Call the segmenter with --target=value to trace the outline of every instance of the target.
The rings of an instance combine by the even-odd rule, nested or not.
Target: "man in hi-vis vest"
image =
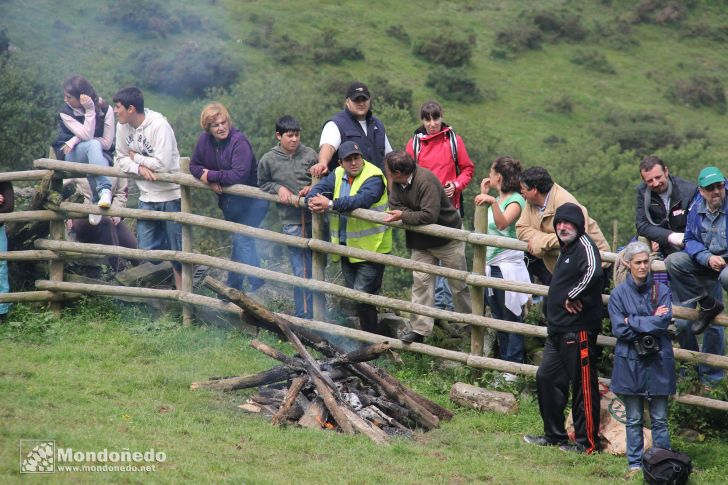
[[[350,217],[346,217],[343,213],[362,208],[384,212],[387,208],[388,202],[385,176],[379,168],[363,159],[359,144],[347,140],[339,148],[339,167],[311,189],[306,202],[311,211],[319,213],[330,211],[338,213],[330,215],[330,230],[332,243],[385,254],[390,252],[392,245],[392,236],[390,227]],[[342,272],[347,287],[372,294],[377,294],[381,287],[385,265],[350,257],[341,257]],[[362,330],[383,335],[389,332],[379,326],[376,306],[357,302],[356,308]]]

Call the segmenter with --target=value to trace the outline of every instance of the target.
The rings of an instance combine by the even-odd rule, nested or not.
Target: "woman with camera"
[[[617,339],[611,385],[613,391],[621,397],[626,409],[626,430],[627,454],[630,477],[639,472],[642,463],[643,443],[643,412],[645,398],[649,403],[650,417],[653,443],[655,447],[670,449],[670,440],[668,426],[668,397],[676,392],[676,385],[673,350],[667,329],[672,317],[670,292],[667,286],[654,280],[650,270],[650,248],[642,242],[631,242],[624,251],[622,256],[630,272],[625,281],[612,291],[608,306],[613,334]]]

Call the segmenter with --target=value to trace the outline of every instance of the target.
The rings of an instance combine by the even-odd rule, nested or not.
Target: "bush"
[[[10,47],[10,43],[9,38],[7,35],[7,30],[6,28],[2,28],[1,30],[0,28],[0,56],[8,51]]]
[[[433,88],[438,95],[445,99],[463,102],[478,102],[483,100],[483,94],[472,77],[462,68],[449,69],[438,67],[429,72],[426,83],[428,87]]]
[[[379,76],[375,76],[370,79],[368,85],[377,104],[388,104],[401,109],[412,112],[412,90],[401,86],[396,86],[389,82],[386,78]]]
[[[496,33],[495,41],[496,45],[504,47],[514,52],[519,52],[525,50],[535,50],[541,48],[544,38],[542,32],[537,28],[533,26],[511,26]]]
[[[604,54],[594,50],[580,50],[570,59],[573,64],[580,65],[590,70],[596,71],[605,74],[616,74],[616,70],[614,68],[608,61]]]
[[[672,87],[667,91],[666,96],[670,101],[698,108],[703,107],[716,107],[722,114],[726,109],[726,99],[724,86],[719,78],[710,76],[695,76],[686,80],[678,80],[674,82]]]
[[[417,38],[412,48],[414,54],[430,62],[449,67],[456,67],[465,65],[469,62],[472,54],[472,47],[475,43],[475,38],[472,34],[468,36],[452,31],[442,31]]]
[[[388,36],[407,44],[410,42],[410,36],[401,24],[396,24],[398,25],[393,25],[387,28],[386,32]]]
[[[649,23],[654,23],[660,25],[679,23],[687,17],[688,7],[685,2],[674,0],[643,0],[635,6],[633,13],[636,22]]]
[[[542,32],[550,36],[552,41],[556,41],[563,38],[568,40],[577,41],[585,39],[588,35],[588,31],[582,24],[580,16],[563,13],[557,13],[546,11],[540,11],[533,15],[533,22],[538,28]]]
[[[120,24],[127,29],[148,36],[165,37],[169,34],[178,33],[183,30],[197,30],[203,28],[203,23],[200,17],[189,11],[182,9],[176,12],[170,12],[163,3],[153,0],[114,0],[108,4],[101,16],[107,24]]]
[[[346,60],[361,60],[365,59],[363,51],[354,45],[348,46],[344,46],[340,45],[336,37],[336,33],[331,30],[327,30],[322,33],[320,40],[311,45],[310,49],[314,63],[332,64],[336,65]]]
[[[241,69],[240,65],[216,47],[200,47],[196,42],[189,42],[174,50],[151,49],[132,54],[129,58],[134,70],[139,73],[141,84],[145,86],[170,95],[195,96],[202,96],[207,89],[215,87],[228,87],[236,80]]]
[[[621,151],[634,150],[640,157],[651,153],[660,148],[672,146],[678,148],[683,142],[683,138],[669,123],[664,115],[640,112],[629,114],[618,113],[614,112],[607,115],[604,119],[605,125],[598,126],[594,130],[598,138],[603,141],[604,148],[614,145],[618,145]]]
[[[564,95],[560,97],[555,99],[549,100],[546,103],[545,110],[548,112],[554,112],[566,114],[569,114],[573,112],[574,104],[573,100],[567,95]]]

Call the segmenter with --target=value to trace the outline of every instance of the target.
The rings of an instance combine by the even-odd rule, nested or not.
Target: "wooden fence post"
[[[319,281],[325,281],[325,271],[327,258],[326,254],[318,251],[313,251],[312,256],[312,279]],[[313,319],[321,321],[326,320],[326,301],[325,294],[317,292],[313,292]],[[312,213],[312,239],[325,240],[325,235],[324,214],[316,213]],[[314,186],[320,181],[320,177],[312,177],[312,186]]]
[[[182,263],[182,288],[178,288],[178,290],[190,293],[193,291],[193,264],[189,263]],[[187,224],[182,224],[182,251],[191,253],[193,252],[192,231],[192,227]],[[181,212],[186,213],[192,213],[190,186],[181,185]],[[183,326],[188,327],[192,325],[193,317],[193,309],[189,306],[183,303]],[[180,169],[182,173],[189,174],[189,165],[190,161],[189,157],[180,157]]]
[[[484,351],[484,340],[487,334],[493,334],[482,327],[471,326],[471,355],[482,356]],[[469,285],[471,300],[472,314],[479,316],[484,315],[484,288],[479,286]],[[472,267],[472,272],[476,274],[484,274],[486,258],[486,246],[479,245],[475,245],[473,249],[474,251]],[[479,233],[487,233],[488,216],[487,208],[483,206],[475,206],[474,219],[474,232]],[[487,355],[492,351],[492,342],[491,345],[486,345]]]
[[[49,260],[49,279],[52,281],[63,282],[64,276],[64,263],[63,259]],[[50,223],[49,235],[52,240],[62,241],[65,239],[65,220],[52,220]],[[50,190],[59,194],[63,192],[63,181],[59,172],[53,172],[50,184]],[[54,313],[59,314],[64,304],[60,301],[50,301],[50,308]]]

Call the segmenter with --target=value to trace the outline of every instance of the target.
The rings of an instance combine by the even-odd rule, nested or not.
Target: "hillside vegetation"
[[[725,45],[728,34],[726,2],[645,0],[633,1],[486,1],[410,3],[393,1],[361,3],[210,0],[206,2],[121,0],[96,2],[80,1],[59,8],[57,2],[37,0],[29,10],[26,2],[3,0],[1,27],[12,48],[2,76],[12,76],[15,69],[25,69],[25,87],[0,87],[3,109],[2,125],[28,117],[7,101],[19,96],[31,106],[31,117],[38,125],[24,128],[23,146],[35,143],[33,152],[17,147],[18,129],[2,131],[1,163],[18,169],[43,154],[52,131],[40,106],[52,112],[61,99],[59,81],[72,72],[84,73],[108,99],[122,85],[137,84],[144,88],[151,108],[161,111],[174,123],[181,151],[189,155],[197,135],[197,116],[202,105],[212,97],[227,102],[238,125],[249,135],[259,156],[273,146],[272,121],[285,112],[299,117],[304,127],[304,142],[316,147],[321,124],[341,105],[345,87],[353,78],[366,81],[374,93],[375,111],[385,122],[393,144],[401,148],[417,124],[416,110],[423,101],[434,97],[444,103],[447,121],[461,134],[478,166],[477,177],[484,176],[490,161],[497,155],[512,154],[528,165],[543,165],[586,205],[611,240],[611,220],[619,220],[620,243],[633,235],[633,187],[639,182],[636,162],[644,153],[660,153],[675,173],[693,180],[701,167],[711,163],[727,169],[728,135],[724,86],[728,80]]]

